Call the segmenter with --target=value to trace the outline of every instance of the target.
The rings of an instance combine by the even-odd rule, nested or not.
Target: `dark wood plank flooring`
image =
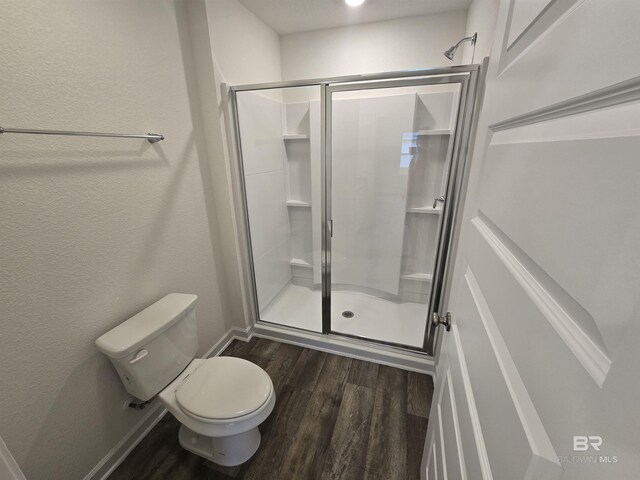
[[[433,389],[432,377],[398,369],[272,341],[254,338],[249,342],[235,341],[221,354],[248,359],[264,368],[272,378],[276,392],[276,405],[270,417],[260,426],[263,441],[258,451],[249,462],[234,468],[221,467],[181,448],[178,442],[179,423],[171,414],[167,414],[111,475],[109,480],[194,479],[254,479],[258,480],[297,479],[341,480],[366,479],[387,480],[420,478],[419,471]]]

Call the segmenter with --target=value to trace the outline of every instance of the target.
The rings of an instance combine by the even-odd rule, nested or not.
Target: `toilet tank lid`
[[[130,354],[153,338],[162,333],[179,320],[195,306],[197,295],[173,293],[164,297],[114,328],[97,339],[96,344],[100,351],[111,357],[120,358]]]

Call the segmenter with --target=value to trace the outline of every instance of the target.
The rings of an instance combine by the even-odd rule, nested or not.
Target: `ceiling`
[[[247,8],[279,34],[284,34],[386,20],[397,18],[467,9],[472,0],[366,0],[364,4],[358,7],[348,7],[343,0],[238,0]]]

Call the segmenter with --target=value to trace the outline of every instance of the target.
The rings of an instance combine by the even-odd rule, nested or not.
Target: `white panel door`
[[[423,476],[431,479],[508,480],[535,479],[616,480],[640,478],[640,2],[636,0],[504,0],[501,6],[473,154],[448,308],[454,317],[451,332],[443,332],[437,367],[436,388],[423,460]]]

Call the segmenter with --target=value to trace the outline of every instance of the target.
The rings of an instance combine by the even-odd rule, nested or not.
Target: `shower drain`
[[[354,317],[354,313],[351,311],[346,310],[348,311],[342,311],[342,316],[345,318],[352,318]]]

